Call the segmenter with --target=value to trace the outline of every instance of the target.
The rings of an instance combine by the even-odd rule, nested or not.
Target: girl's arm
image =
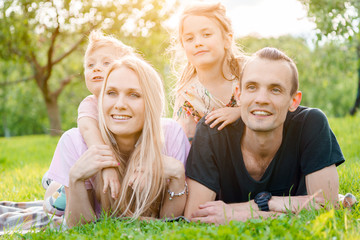
[[[206,119],[205,123],[210,125],[211,128],[213,128],[219,124],[222,123],[218,128],[218,130],[222,130],[225,126],[234,122],[240,118],[241,114],[240,107],[225,107],[213,111],[208,114],[205,118]]]
[[[72,227],[78,224],[82,224],[90,222],[95,219],[95,214],[93,205],[93,199],[91,191],[86,190],[85,184],[85,180],[90,178],[103,168],[106,168],[118,166],[118,163],[114,160],[109,146],[105,145],[91,146],[77,161],[70,169],[69,180],[69,187],[65,187],[66,195],[66,203],[65,218],[68,226]]]
[[[189,141],[191,142],[195,134],[196,128],[196,126],[197,122],[201,119],[195,119],[193,115],[191,114],[195,111],[192,106],[185,106],[185,102],[186,102],[185,98],[180,95],[176,97],[173,114],[173,119],[179,123],[183,129]]]
[[[98,120],[94,118],[98,114],[97,107],[97,103],[94,102],[94,95],[83,100],[80,105],[78,111],[78,127],[83,138],[88,147],[96,145],[106,145],[101,135],[98,125]],[[102,175],[104,182],[104,186],[103,191],[105,194],[109,186],[110,188],[112,197],[117,198],[120,191],[120,184],[118,176],[116,170],[112,168],[102,170]]]

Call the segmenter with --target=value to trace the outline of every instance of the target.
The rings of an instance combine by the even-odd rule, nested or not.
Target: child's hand
[[[111,195],[113,199],[114,199],[118,198],[120,191],[120,184],[119,177],[115,169],[116,168],[106,168],[102,170],[102,175],[104,183],[104,185],[103,192],[106,193],[108,188],[109,187],[110,187]]]
[[[211,123],[209,128],[212,128],[222,122],[222,123],[218,128],[218,130],[222,130],[225,126],[234,122],[238,119],[239,119],[241,115],[240,108],[238,107],[225,107],[213,111],[208,114],[205,118],[206,119],[205,123],[207,124]]]

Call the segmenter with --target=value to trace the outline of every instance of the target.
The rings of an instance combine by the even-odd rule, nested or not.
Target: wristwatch
[[[258,206],[261,211],[269,211],[269,207],[268,203],[272,196],[272,194],[270,192],[264,191],[257,194],[254,199],[255,202]]]

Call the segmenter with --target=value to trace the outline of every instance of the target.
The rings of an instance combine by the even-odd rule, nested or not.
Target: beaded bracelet
[[[169,188],[167,192],[169,193],[169,196],[170,194],[169,200],[171,200],[174,198],[172,197],[177,197],[181,196],[185,194],[188,195],[188,187],[186,181],[185,182],[185,187],[183,191],[179,193],[175,194],[177,193],[170,191]]]

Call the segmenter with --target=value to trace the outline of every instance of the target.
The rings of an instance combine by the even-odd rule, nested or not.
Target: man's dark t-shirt
[[[250,176],[245,167],[240,147],[240,143],[244,128],[244,124],[241,119],[219,131],[215,128],[211,129],[202,119],[197,125],[197,129],[188,158],[186,166],[186,176],[200,183],[218,194],[220,199],[227,203],[244,202],[254,198],[257,193],[264,191],[268,191],[277,196],[285,196],[306,195],[305,176],[318,170],[334,164],[338,165],[344,162],[344,157],[335,136],[330,128],[326,117],[323,112],[319,110],[300,106],[295,112],[289,112],[284,125],[282,144],[260,180],[256,181]]]

